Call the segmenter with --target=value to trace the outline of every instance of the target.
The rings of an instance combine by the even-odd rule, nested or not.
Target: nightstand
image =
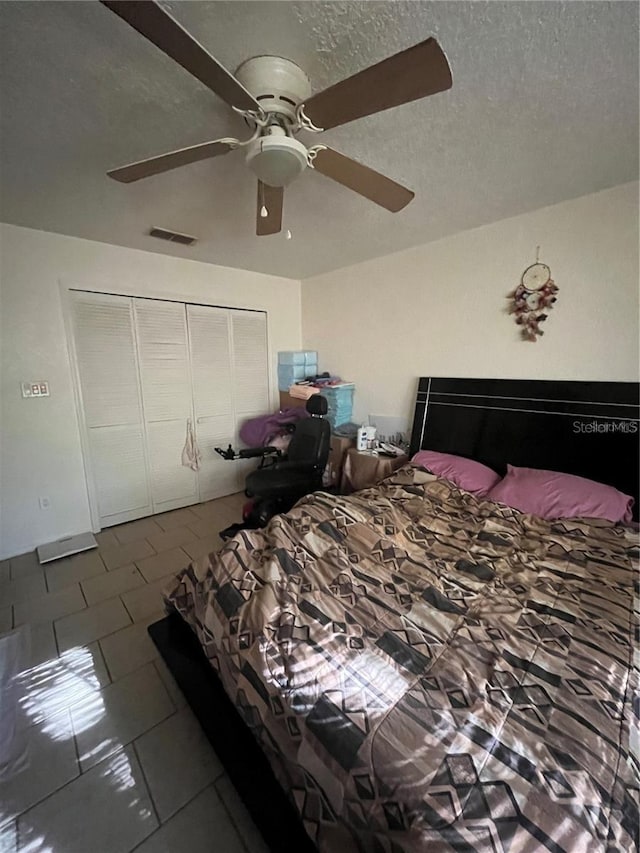
[[[372,486],[404,464],[408,461],[408,456],[404,455],[397,457],[388,457],[379,455],[371,451],[361,451],[351,448],[345,454],[341,483],[341,492],[345,494]]]

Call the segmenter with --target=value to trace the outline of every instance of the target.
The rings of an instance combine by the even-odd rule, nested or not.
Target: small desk
[[[380,456],[370,451],[361,451],[351,448],[345,454],[341,483],[341,492],[345,494],[372,486],[404,464],[408,461],[408,456],[404,455],[395,457]]]

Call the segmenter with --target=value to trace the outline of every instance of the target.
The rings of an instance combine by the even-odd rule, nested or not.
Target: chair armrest
[[[239,451],[235,451],[230,444],[226,450],[216,446],[214,450],[226,460],[233,460],[251,458],[256,458],[275,455],[278,459],[281,455],[281,451],[273,446],[240,449]]]
[[[281,451],[273,446],[267,446],[265,447],[247,448],[239,450],[238,454],[239,458],[250,458],[263,457],[269,455],[281,456]]]

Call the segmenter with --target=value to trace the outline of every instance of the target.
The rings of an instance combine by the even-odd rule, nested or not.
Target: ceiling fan
[[[246,162],[258,179],[256,231],[258,235],[276,234],[282,229],[283,188],[310,167],[392,212],[400,211],[413,199],[414,193],[391,179],[323,144],[308,147],[295,137],[300,131],[321,132],[360,118],[446,90],[453,84],[447,58],[434,38],[430,38],[355,74],[321,92],[312,95],[309,81],[303,70],[292,61],[278,56],[258,56],[243,62],[233,76],[163,8],[152,0],[100,0],[103,4],[209,88],[245,119],[252,132],[247,140],[225,138],[206,142],[133,163],[107,172],[112,179],[127,183],[242,148],[246,150]]]

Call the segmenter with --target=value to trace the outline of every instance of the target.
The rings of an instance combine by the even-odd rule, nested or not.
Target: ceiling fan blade
[[[281,232],[282,222],[283,198],[284,191],[282,187],[272,187],[264,184],[258,180],[256,225],[256,232],[258,236],[265,236]],[[263,206],[267,211],[267,216],[263,217],[261,214]]]
[[[414,197],[414,192],[372,169],[330,148],[326,148],[318,151],[313,163],[315,170],[365,197],[392,212],[397,212],[404,208]]]
[[[152,0],[99,0],[103,4],[214,92],[229,105],[244,110],[260,110],[260,105],[238,80],[222,65],[166,11]]]
[[[210,141],[153,157],[111,170],[107,172],[108,176],[123,183],[129,183],[189,164],[213,157],[228,153],[232,148],[226,141]]]
[[[304,104],[305,115],[319,128],[324,130],[443,91],[451,87],[452,79],[449,64],[440,46],[432,37],[351,76],[312,97]]]

